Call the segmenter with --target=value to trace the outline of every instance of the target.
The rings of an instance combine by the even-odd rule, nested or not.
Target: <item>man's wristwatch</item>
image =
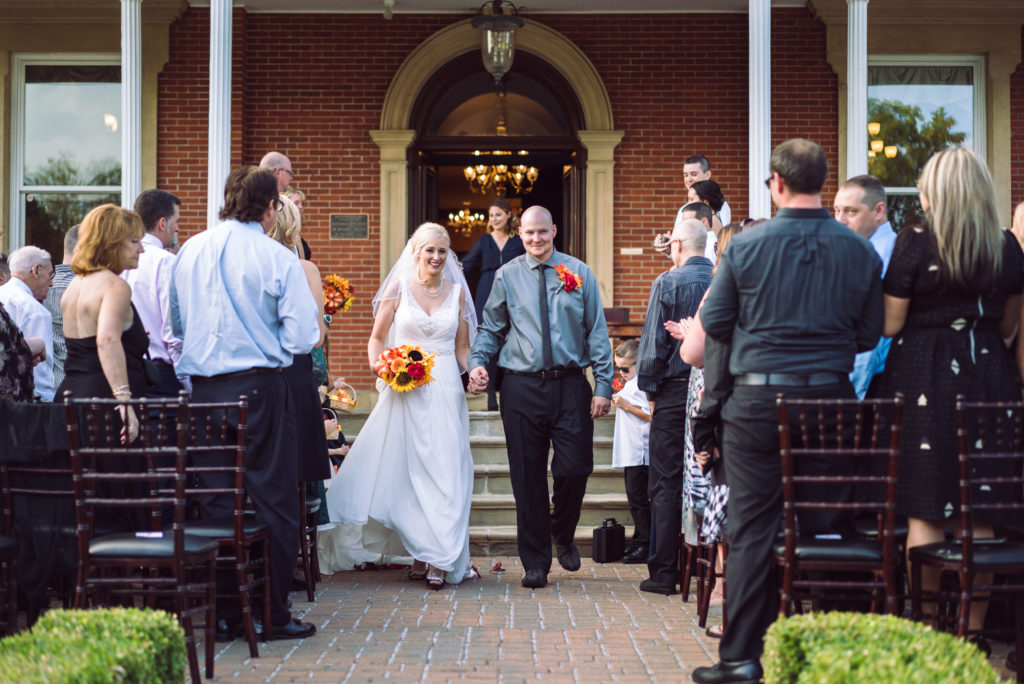
[[[325,324],[330,325],[333,319],[331,315],[329,314],[324,314],[323,317]]]

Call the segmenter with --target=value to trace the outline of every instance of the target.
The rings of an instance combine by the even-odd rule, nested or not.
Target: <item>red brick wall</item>
[[[1011,206],[1014,207],[1024,200],[1024,63],[1022,63],[1011,76],[1010,85],[1011,153]],[[1022,52],[1024,52],[1024,26],[1022,26],[1021,34]]]
[[[331,333],[332,367],[359,387],[370,387],[370,376],[365,367],[365,346],[372,322],[369,298],[377,288],[380,232],[378,150],[367,132],[378,127],[385,90],[407,53],[433,33],[454,20],[453,16],[397,15],[389,22],[376,15],[311,15],[249,14],[236,10],[235,21],[232,163],[255,163],[271,148],[290,155],[296,175],[295,184],[307,194],[304,234],[323,273],[336,272],[353,280],[358,300],[350,311],[337,318]],[[681,180],[682,159],[699,151],[711,158],[714,178],[721,184],[737,221],[746,216],[747,120],[747,22],[745,14],[672,14],[668,15],[538,15],[536,19],[565,34],[588,55],[604,81],[612,104],[616,128],[626,132],[616,154],[615,247],[645,247],[644,256],[616,257],[616,305],[629,306],[635,318],[643,317],[650,282],[669,262],[648,249],[655,232],[668,229],[685,197]],[[171,58],[160,77],[158,173],[160,184],[183,198],[183,230],[199,230],[205,223],[208,39],[208,11],[192,8],[171,27]],[[801,134],[821,142],[835,165],[837,144],[837,80],[825,60],[825,28],[801,8],[773,11],[773,143]],[[326,226],[329,213],[368,213],[371,239],[364,241],[329,241]]]

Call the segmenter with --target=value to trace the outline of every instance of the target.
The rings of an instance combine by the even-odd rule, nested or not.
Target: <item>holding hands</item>
[[[477,366],[470,370],[467,389],[469,393],[475,396],[485,391],[489,382],[489,377],[485,368],[481,366]]]

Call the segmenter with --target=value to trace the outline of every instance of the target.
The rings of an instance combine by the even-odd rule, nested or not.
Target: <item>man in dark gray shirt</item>
[[[519,230],[526,252],[498,269],[469,360],[471,393],[484,392],[489,380],[484,366],[496,356],[503,371],[501,410],[517,513],[517,547],[525,573],[521,585],[530,588],[545,587],[552,557],[550,541],[554,540],[559,563],[565,570],[576,571],[582,566],[574,538],[589,475],[593,469],[593,419],[609,413],[612,376],[612,355],[597,280],[585,263],[553,248],[556,230],[549,211],[536,205],[523,212]],[[547,481],[549,447],[552,448],[553,497],[549,499]],[[593,391],[583,371],[590,365],[596,383]]]
[[[674,339],[665,328],[664,323],[694,316],[712,277],[712,262],[704,256],[707,231],[703,223],[692,218],[685,219],[673,229],[670,240],[670,256],[675,267],[659,276],[652,284],[637,359],[638,388],[646,393],[651,406],[652,419],[649,441],[650,465],[648,485],[652,524],[649,553],[647,560],[650,577],[640,583],[640,590],[668,595],[676,593],[678,578],[677,560],[681,519],[679,504],[682,490],[685,455],[686,409],[691,366],[682,361],[679,354],[680,342]]]
[[[710,343],[731,344],[728,367],[735,383],[722,408],[724,465],[730,489],[728,531],[729,536],[727,625],[720,647],[721,661],[713,667],[697,668],[692,679],[699,683],[757,682],[763,673],[759,662],[766,630],[779,613],[779,596],[770,552],[782,517],[782,490],[775,395],[781,392],[793,398],[856,398],[849,377],[856,353],[874,348],[881,334],[883,319],[880,259],[868,242],[833,219],[821,205],[821,191],[827,172],[827,159],[819,144],[795,138],[776,147],[771,156],[771,176],[766,182],[779,209],[775,217],[735,237],[723,256],[700,317]],[[721,386],[713,365],[706,365],[706,389]]]

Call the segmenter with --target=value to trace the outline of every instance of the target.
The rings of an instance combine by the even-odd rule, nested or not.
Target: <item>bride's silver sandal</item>
[[[436,591],[441,589],[445,584],[446,572],[428,564],[426,575],[426,583],[429,588]]]

